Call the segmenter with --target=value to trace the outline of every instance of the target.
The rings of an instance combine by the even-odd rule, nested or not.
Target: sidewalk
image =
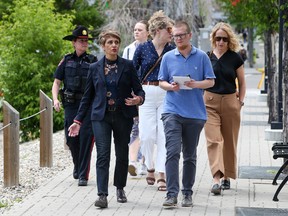
[[[266,179],[267,173],[274,177],[275,172],[282,163],[282,159],[274,160],[271,149],[273,142],[265,141],[265,137],[264,130],[271,126],[267,124],[268,114],[268,109],[266,103],[259,100],[260,96],[260,90],[256,88],[262,74],[254,69],[246,68],[247,92],[245,100],[245,105],[242,111],[242,120],[239,138],[238,150],[239,160],[239,178],[235,181],[231,180],[231,190],[224,191],[221,196],[215,196],[209,192],[212,185],[212,179],[207,158],[206,145],[203,131],[199,143],[196,181],[194,187],[193,201],[194,205],[192,208],[184,208],[179,205],[174,209],[163,209],[162,206],[165,196],[165,192],[158,192],[156,185],[148,186],[144,177],[140,178],[134,178],[128,177],[127,187],[125,189],[128,200],[125,204],[116,203],[116,191],[113,185],[113,173],[115,161],[114,148],[111,156],[108,207],[107,209],[98,209],[94,207],[94,202],[97,196],[95,180],[95,154],[93,157],[90,180],[87,187],[78,187],[77,181],[72,178],[72,166],[68,168],[29,195],[23,202],[16,204],[8,211],[3,215],[12,216],[57,215],[61,216],[100,215],[163,215],[167,216],[172,215],[228,216],[235,215],[255,215],[255,213],[249,213],[244,207],[255,208],[259,208],[256,215],[288,215],[288,200],[287,185],[285,185],[279,196],[279,202],[271,201],[277,186],[272,186],[272,179]],[[266,173],[261,173],[264,177],[255,177],[257,173],[262,168],[266,168]],[[181,200],[181,196],[179,193],[178,204]]]

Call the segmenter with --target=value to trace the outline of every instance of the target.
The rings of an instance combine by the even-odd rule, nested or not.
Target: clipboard
[[[189,81],[192,79],[188,76],[173,76],[173,78],[174,82],[178,83],[178,84],[180,88],[180,89],[191,90],[193,89],[184,85],[184,82]]]

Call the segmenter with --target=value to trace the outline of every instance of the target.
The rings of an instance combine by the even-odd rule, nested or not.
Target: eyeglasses
[[[228,37],[217,37],[219,36],[215,37],[215,40],[219,42],[219,41],[223,40],[223,42],[229,42],[229,41]]]
[[[184,33],[182,34],[174,35],[172,36],[174,40],[175,39],[184,39],[188,33]]]

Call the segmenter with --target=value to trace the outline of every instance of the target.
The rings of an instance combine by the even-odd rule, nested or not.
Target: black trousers
[[[79,179],[84,179],[88,180],[89,178],[90,169],[91,153],[93,149],[94,143],[94,138],[92,128],[91,119],[90,121],[91,115],[91,110],[87,111],[87,113],[82,123],[78,137],[68,137],[68,128],[73,122],[78,110],[79,104],[69,104],[65,106],[65,133],[67,145],[68,145],[71,152],[72,157],[74,165],[74,167],[78,172]]]
[[[126,186],[128,170],[128,156],[129,148],[128,144],[130,140],[130,135],[132,128],[133,122],[133,118],[126,118],[121,111],[109,112],[107,111],[103,120],[101,121],[92,121],[93,131],[95,136],[97,152],[97,160],[96,165],[97,181],[98,195],[105,194],[107,197],[108,193],[109,171],[110,163],[111,145],[112,133],[114,140],[115,153],[112,157],[116,157],[116,162],[114,172],[114,181],[113,185],[118,189],[122,189]]]

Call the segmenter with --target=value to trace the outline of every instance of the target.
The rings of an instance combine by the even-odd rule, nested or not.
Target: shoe
[[[182,207],[192,207],[192,196],[190,195],[183,195],[183,198],[181,204]]]
[[[212,187],[211,192],[215,194],[213,195],[220,195],[221,193],[221,188],[219,184],[214,184]]]
[[[78,184],[78,186],[87,186],[87,182],[88,182],[86,179],[80,178]]]
[[[137,171],[136,167],[136,163],[134,162],[132,162],[128,167],[128,171],[131,176],[137,176],[137,172],[135,171]]]
[[[170,196],[166,197],[165,201],[164,201],[162,206],[168,208],[172,208],[177,206],[177,197],[173,197]]]
[[[150,185],[154,185],[155,181],[155,177],[151,177],[147,176],[146,179],[147,184]],[[148,170],[147,168],[147,172],[150,173],[154,173],[155,171],[155,169]]]
[[[94,205],[96,207],[102,208],[106,208],[108,207],[107,196],[102,194],[102,196],[101,194],[95,202]]]
[[[125,194],[125,191],[122,189],[117,189],[117,202],[122,203],[126,203],[127,202],[127,198]]]
[[[145,164],[143,163],[142,162],[139,166],[139,170],[138,168],[139,172],[138,174],[141,175],[147,175],[147,168]]]
[[[74,179],[78,179],[79,178],[78,174],[78,170],[74,167],[73,173],[73,177]]]
[[[230,180],[228,179],[229,180],[224,179],[222,180],[221,181],[221,187],[223,190],[227,190],[230,189]]]

